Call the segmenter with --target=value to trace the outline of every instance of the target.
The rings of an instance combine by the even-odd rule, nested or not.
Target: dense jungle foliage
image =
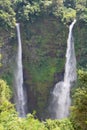
[[[79,70],[78,73],[78,88],[74,90],[73,99],[73,106],[71,106],[71,112],[70,117],[66,118],[67,119],[58,120],[54,120],[48,119],[44,121],[39,121],[36,117],[35,112],[32,113],[34,114],[28,114],[26,118],[22,118],[18,117],[18,115],[14,108],[14,105],[9,101],[11,97],[12,94],[10,90],[8,85],[7,85],[5,81],[1,80],[0,81],[0,130],[86,130],[87,126],[87,72],[82,70]]]
[[[14,31],[16,22],[20,22],[25,32],[22,33],[24,43],[26,37],[26,47],[23,43],[23,49],[26,50],[24,53],[29,55],[30,57],[23,55],[24,67],[24,74],[27,75],[32,74],[28,79],[32,79],[36,86],[36,91],[35,89],[34,94],[38,93],[39,96],[37,100],[37,105],[39,109],[37,113],[44,113],[42,108],[46,109],[42,101],[46,102],[48,95],[44,93],[49,92],[48,86],[48,82],[50,87],[53,81],[53,74],[57,71],[59,75],[61,69],[63,74],[64,61],[63,54],[66,51],[64,50],[61,51],[61,45],[66,39],[67,35],[63,32],[68,30],[66,28],[73,20],[75,17],[77,20],[78,26],[75,32],[76,37],[80,32],[81,39],[81,44],[85,38],[85,47],[81,45],[80,47],[76,46],[76,54],[78,59],[80,56],[80,52],[84,51],[83,57],[86,57],[80,60],[78,66],[81,67],[78,71],[78,78],[76,86],[72,91],[72,105],[70,109],[71,112],[69,117],[67,119],[57,120],[53,120],[49,119],[41,121],[36,116],[35,112],[32,114],[28,114],[26,118],[20,118],[17,113],[15,109],[15,105],[11,103],[13,93],[12,90],[12,74],[10,70],[9,72],[9,66],[6,65],[4,61],[2,64],[6,51],[9,52],[9,49],[4,51],[3,57],[0,53],[0,65],[1,69],[0,72],[2,75],[0,81],[0,130],[86,130],[87,128],[87,69],[86,71],[87,65],[86,61],[87,52],[86,48],[87,40],[86,42],[87,26],[87,0],[0,0],[0,51],[5,47],[4,42],[8,42],[10,39],[11,48],[10,46],[11,52],[10,56],[14,59],[14,52],[16,52],[16,48],[14,44],[16,40]],[[55,27],[57,37],[57,32],[56,28],[59,28],[58,33],[60,34],[58,37],[60,43],[58,52],[56,52],[57,57],[60,54],[59,51],[62,53],[60,57],[57,62],[55,57],[55,53],[51,48],[49,49],[53,51],[53,53],[51,57],[54,56],[52,59],[48,56],[44,61],[43,56],[48,54],[44,51],[46,48],[48,51],[49,45],[48,47],[49,39],[53,42],[51,37],[54,36],[53,31],[52,25]],[[35,24],[39,21],[38,23],[42,22],[41,19],[47,19],[50,17],[57,19],[60,24],[57,26],[57,22],[52,19],[49,20],[54,22],[53,23],[51,26],[50,22],[44,21],[47,25],[45,29],[42,24]],[[30,60],[31,58],[31,53],[28,51],[34,52],[34,49],[36,49],[39,55],[36,57],[36,53],[32,55],[32,64]],[[25,84],[32,86],[34,85],[30,82],[28,84],[28,80],[25,75]],[[3,74],[2,71],[4,71],[1,67],[5,65],[7,74]],[[55,38],[55,46],[51,43],[55,51],[57,44],[57,39]],[[76,43],[80,43],[80,40],[76,39],[75,40]],[[57,70],[55,64],[61,66]],[[30,62],[29,66],[26,61],[28,58]],[[33,31],[28,32],[27,28],[31,29]],[[36,29],[39,28],[46,31],[41,32],[41,30]],[[43,35],[41,34],[45,34],[44,37],[45,40],[42,39]],[[33,24],[37,31],[34,31]],[[27,46],[31,47],[30,50],[29,51]],[[5,35],[5,41],[2,40]],[[31,38],[32,34],[36,35]],[[37,43],[40,45],[36,48]],[[38,66],[42,68],[38,70]],[[61,34],[64,38],[62,40]],[[10,69],[13,69],[13,65]],[[26,72],[27,69],[30,72]],[[29,92],[33,92],[30,89]],[[43,51],[42,47],[45,48]],[[12,50],[12,45],[14,47]],[[39,76],[37,75],[39,71]],[[45,78],[48,77],[48,80]],[[37,32],[39,32],[37,36]],[[8,39],[8,35],[10,38]],[[52,30],[48,29],[51,28]],[[13,61],[8,61],[11,62]]]
[[[87,2],[86,0],[82,1],[84,0],[2,0],[0,2],[0,25],[11,27],[13,27],[15,23],[15,21],[21,22],[25,22],[26,23],[28,21],[34,22],[37,17],[42,17],[44,15],[52,15],[56,17],[58,17],[58,19],[64,23],[72,22],[70,21],[75,18],[79,19],[80,22],[87,22]]]

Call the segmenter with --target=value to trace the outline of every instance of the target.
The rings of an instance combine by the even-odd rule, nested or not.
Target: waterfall
[[[75,81],[77,77],[76,72],[76,60],[74,46],[74,42],[72,34],[72,31],[73,27],[76,22],[76,20],[74,20],[70,26],[69,29],[69,33],[67,43],[66,59],[65,69],[64,82],[67,82],[65,83],[70,82],[68,83]]]
[[[15,102],[17,111],[19,115],[19,117],[25,117],[26,113],[26,106],[25,108],[26,102],[26,98],[24,93],[23,84],[23,74],[22,59],[22,46],[21,42],[20,29],[19,23],[17,23],[16,26],[17,30],[18,44],[18,51],[16,59],[16,64],[17,64],[15,72],[14,76],[15,74]]]
[[[74,26],[74,25],[76,22],[76,20],[74,20],[69,27],[69,33],[67,43],[66,57],[65,72],[64,77],[64,81],[62,81],[56,84],[52,93],[52,98],[51,103],[49,108],[50,114],[51,112],[51,117],[55,119],[59,119],[64,118],[68,116],[69,116],[69,108],[71,104],[70,93],[70,89],[73,84],[76,80],[77,79],[76,68],[76,60],[74,48],[74,42],[72,34],[72,30]]]

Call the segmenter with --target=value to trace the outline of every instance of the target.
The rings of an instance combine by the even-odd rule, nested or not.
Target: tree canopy
[[[34,20],[38,17],[42,17],[44,15],[52,15],[58,18],[63,22],[66,23],[70,21],[76,17],[77,17],[79,21],[87,23],[87,2],[86,0],[82,1],[84,0],[43,0],[13,0],[15,1],[7,0],[2,0],[4,1],[0,1],[0,21],[1,25],[11,27],[15,24],[15,21],[26,22],[30,21],[31,22],[36,21]],[[69,12],[70,10],[70,14]],[[74,12],[74,16],[73,14]]]
[[[15,24],[15,13],[13,7],[12,9],[12,4],[11,0],[1,0],[0,3],[0,25],[6,27],[13,27]]]
[[[71,117],[74,123],[74,125],[76,129],[76,130],[80,129],[78,130],[86,130],[87,126],[87,71],[79,70],[78,73],[78,87],[75,92],[73,98],[73,102],[74,100],[73,105],[71,108],[72,112],[71,114]]]

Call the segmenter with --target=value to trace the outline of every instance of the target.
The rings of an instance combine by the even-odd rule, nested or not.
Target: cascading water
[[[22,59],[22,46],[21,42],[20,29],[19,23],[17,23],[16,26],[17,30],[18,44],[18,52],[16,60],[17,66],[15,72],[14,76],[15,74],[15,101],[17,112],[19,113],[19,117],[25,117],[26,113],[26,106],[25,108],[26,102],[26,98],[24,93],[23,84],[23,74]]]
[[[71,24],[69,28],[69,33],[67,43],[66,59],[65,69],[64,80],[65,81],[62,81],[56,84],[52,93],[52,99],[51,104],[49,108],[50,114],[51,112],[51,117],[55,119],[60,119],[68,116],[69,114],[69,108],[71,104],[70,93],[70,89],[72,85],[72,83],[74,83],[75,82],[77,78],[76,69],[76,60],[74,48],[74,42],[72,34],[72,30],[74,26],[74,25],[76,22],[76,20],[74,20]]]
[[[74,81],[76,81],[77,76],[76,71],[76,60],[74,46],[74,39],[73,41],[72,31],[73,27],[76,22],[76,20],[74,20],[70,26],[69,29],[69,34],[67,42],[67,47],[66,56],[66,60],[65,69],[64,82],[68,83],[66,82],[70,83]]]

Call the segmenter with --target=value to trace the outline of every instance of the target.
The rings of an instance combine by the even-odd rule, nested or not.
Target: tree
[[[76,130],[80,129],[78,130],[86,130],[87,126],[87,72],[81,70],[77,73],[79,74],[79,79],[78,77],[79,81],[79,85],[78,83],[79,87],[80,88],[76,89],[76,91],[73,97],[73,106],[71,108],[72,112],[71,113],[71,118],[73,121],[74,125],[76,129]]]
[[[39,1],[33,0],[34,1],[28,0],[24,1],[26,0],[15,0],[14,5],[14,9],[16,13],[16,17],[17,21],[21,22],[30,21],[32,22],[34,18],[35,20],[36,16],[38,16],[40,12],[40,8]]]
[[[15,13],[12,7],[12,4],[10,0],[1,0],[0,3],[0,25],[6,27],[6,28],[8,27],[12,28],[10,27],[14,27],[15,23]]]
[[[87,23],[87,0],[76,0],[76,6],[77,18],[78,18],[80,22],[84,22]]]
[[[13,108],[13,106],[9,101],[11,97],[11,92],[9,88],[9,87],[4,80],[0,79],[0,112],[10,110],[10,108]]]

